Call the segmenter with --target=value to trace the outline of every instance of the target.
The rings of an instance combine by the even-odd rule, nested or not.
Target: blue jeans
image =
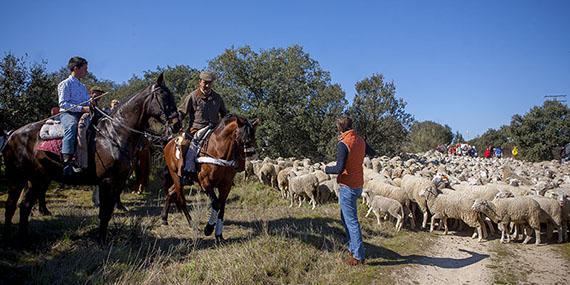
[[[62,154],[73,155],[75,152],[76,141],[77,135],[77,127],[79,119],[80,119],[81,113],[72,113],[64,112],[60,114],[60,120],[62,125],[64,129],[64,134],[62,142]]]
[[[361,188],[352,189],[344,185],[340,185],[339,196],[339,201],[341,212],[341,219],[347,235],[348,243],[348,249],[356,260],[363,260],[365,257],[365,250],[363,244],[361,230],[357,214],[357,198],[361,196],[362,190]]]

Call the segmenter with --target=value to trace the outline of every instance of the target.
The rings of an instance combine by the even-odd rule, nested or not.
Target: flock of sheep
[[[427,228],[429,216],[430,233],[436,226],[448,234],[448,226],[461,230],[466,226],[474,229],[473,238],[486,239],[498,229],[501,233],[501,243],[524,238],[523,243],[528,243],[534,236],[536,245],[541,243],[541,231],[549,241],[556,230],[558,243],[566,241],[570,219],[570,164],[561,164],[557,160],[533,163],[510,159],[492,159],[451,156],[434,151],[418,154],[404,154],[392,158],[386,157],[364,158],[364,183],[362,200],[369,208],[367,215],[374,213],[378,222],[390,218],[396,221],[395,227],[399,231],[406,223],[413,230],[421,219],[421,229]],[[278,158],[274,159],[247,161],[245,178],[253,177],[279,191],[284,199],[290,199],[290,208],[297,200],[299,208],[305,200],[314,208],[319,204],[337,199],[339,187],[335,176],[324,174],[324,163],[313,163],[308,159],[299,160]]]

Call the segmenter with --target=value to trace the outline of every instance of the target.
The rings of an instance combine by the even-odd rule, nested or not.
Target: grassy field
[[[161,225],[160,214],[163,198],[157,190],[143,195],[123,194],[123,200],[130,209],[129,213],[116,211],[110,226],[110,244],[101,247],[96,241],[97,209],[92,206],[90,188],[55,190],[48,191],[48,206],[53,216],[42,216],[35,210],[31,219],[29,241],[21,241],[14,235],[8,237],[3,234],[0,243],[0,283],[67,284],[87,283],[102,284],[193,284],[202,283],[249,284],[314,283],[318,284],[343,283],[362,284],[392,282],[395,277],[391,275],[392,271],[408,264],[410,255],[422,254],[429,246],[431,237],[428,233],[403,231],[396,233],[391,222],[377,225],[374,218],[364,218],[365,207],[358,206],[367,254],[366,266],[348,267],[342,261],[346,255],[343,249],[344,232],[339,220],[338,204],[332,203],[320,206],[314,211],[307,206],[290,208],[276,191],[254,182],[237,183],[230,195],[226,211],[224,235],[227,240],[223,245],[217,245],[212,237],[204,237],[202,233],[209,211],[207,197],[200,193],[188,196],[191,206],[192,226],[188,225],[182,214],[172,209],[167,226]],[[7,196],[5,192],[0,192],[0,213],[4,218],[4,206]],[[19,211],[13,220],[17,227]]]

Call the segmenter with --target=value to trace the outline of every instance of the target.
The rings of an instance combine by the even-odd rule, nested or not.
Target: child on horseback
[[[63,176],[68,177],[73,176],[74,170],[72,163],[72,159],[75,152],[78,122],[82,114],[89,112],[89,101],[90,97],[84,84],[80,82],[80,79],[86,76],[88,72],[88,64],[87,60],[81,57],[72,57],[68,63],[68,68],[71,72],[70,76],[58,84],[58,98],[60,110],[60,117],[61,123],[65,131],[62,143],[62,153],[64,161]]]
[[[179,111],[181,121],[187,114],[189,118],[188,132],[192,137],[192,142],[189,147],[183,160],[183,167],[182,174],[179,169],[180,182],[182,185],[191,184],[190,175],[196,171],[195,166],[195,160],[197,156],[197,150],[199,142],[206,132],[200,132],[201,137],[193,137],[198,131],[207,127],[212,128],[216,126],[220,120],[220,117],[224,117],[228,112],[221,96],[212,89],[215,76],[212,72],[202,71],[199,76],[199,88],[195,90],[186,96]]]

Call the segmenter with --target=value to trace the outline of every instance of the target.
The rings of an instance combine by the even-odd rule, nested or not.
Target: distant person
[[[514,146],[511,152],[513,157],[514,158],[516,159],[518,155],[518,147],[516,146]]]
[[[363,174],[363,161],[367,149],[365,141],[352,129],[352,119],[347,116],[343,116],[337,120],[336,125],[339,132],[339,141],[337,145],[337,158],[336,165],[332,166],[327,166],[324,171],[328,174],[338,174],[337,181],[340,187],[339,194],[339,203],[341,211],[341,220],[345,229],[348,241],[348,248],[350,255],[346,263],[352,266],[364,263],[365,257],[365,251],[362,239],[361,228],[358,220],[357,211],[357,200],[361,195],[364,181]]]
[[[489,146],[485,149],[484,153],[484,157],[487,158],[491,158],[491,147]]]
[[[502,149],[499,145],[498,147],[495,147],[494,152],[494,156],[498,158],[501,158],[502,156]]]
[[[468,155],[471,157],[477,157],[477,152],[475,147],[473,146],[471,146],[468,151]]]
[[[64,128],[64,135],[62,143],[62,153],[64,162],[63,173],[64,177],[71,177],[75,171],[72,164],[76,146],[77,128],[78,122],[82,114],[90,112],[89,103],[89,97],[87,89],[80,79],[85,77],[88,72],[88,64],[87,60],[81,57],[72,57],[68,62],[68,68],[70,72],[70,76],[58,84],[58,99],[60,110],[60,117],[61,123]]]

